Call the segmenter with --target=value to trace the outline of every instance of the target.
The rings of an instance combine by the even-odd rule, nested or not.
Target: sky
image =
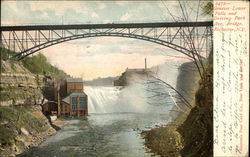
[[[43,24],[74,24],[109,23],[143,22],[158,22],[171,21],[173,20],[166,8],[178,17],[183,17],[180,14],[179,5],[178,1],[10,1],[1,1],[1,25],[20,25]],[[126,68],[144,68],[144,58],[147,58],[148,67],[150,67],[162,64],[166,62],[176,62],[181,63],[187,61],[186,59],[174,57],[172,56],[182,56],[180,53],[157,44],[136,39],[121,38],[115,37],[98,37],[96,38],[92,38],[80,39],[62,43],[47,48],[40,51],[40,53],[44,54],[52,64],[63,70],[67,73],[74,77],[81,77],[85,80],[89,80],[100,77],[117,76],[124,72]],[[198,5],[194,2],[189,3],[195,3],[186,5],[189,14],[194,14],[194,11]],[[207,17],[199,16],[202,20],[207,19]],[[189,16],[190,20],[196,16]],[[181,18],[177,20],[182,20]]]

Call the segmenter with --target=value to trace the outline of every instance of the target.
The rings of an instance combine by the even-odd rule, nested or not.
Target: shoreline
[[[4,136],[0,136],[1,141],[0,150],[1,148],[0,155],[2,157],[13,157],[24,152],[29,149],[33,147],[37,147],[39,145],[44,141],[50,136],[55,135],[56,131],[50,124],[48,119],[44,116],[41,110],[41,106],[35,105],[33,106],[23,106],[1,107],[1,111],[3,120],[4,123],[1,123],[1,127],[4,127],[0,130],[2,135]]]
[[[180,107],[186,112],[184,113],[174,113],[174,111],[169,113],[169,114],[174,120],[167,125],[154,128],[150,130],[144,131],[141,132],[141,135],[145,141],[144,144],[152,153],[159,155],[162,157],[181,157],[182,155],[182,151],[185,145],[184,138],[181,130],[180,129],[190,114],[191,113],[191,109],[189,109],[184,106],[178,106]],[[198,84],[199,79],[197,78],[197,74],[194,72],[188,72],[184,69],[193,67],[195,65],[191,62],[186,62],[181,65],[179,69],[180,70],[178,74],[177,79],[176,89],[182,93],[186,99],[187,99],[192,103],[190,104],[195,104],[195,94],[197,90],[198,86],[199,82]],[[193,80],[189,80],[190,77],[193,77]],[[172,109],[176,109],[175,105]],[[193,105],[194,109],[195,105]]]
[[[180,152],[184,147],[184,140],[180,133],[178,129],[183,123],[186,119],[188,115],[184,114],[181,114],[180,116],[169,124],[162,126],[150,129],[151,130],[142,131],[141,134],[142,138],[146,141],[144,141],[144,145],[148,148],[150,152],[154,154],[159,155],[162,157],[181,157],[181,153]]]
[[[45,116],[43,114],[40,106],[36,105],[33,106],[26,106],[22,107],[18,106],[12,107],[1,107],[1,112],[9,113],[1,117],[5,119],[0,124],[0,126],[10,126],[12,130],[4,129],[5,128],[0,129],[1,134],[5,136],[0,136],[1,141],[6,143],[5,145],[3,144],[0,145],[0,157],[14,157],[20,155],[25,152],[40,145],[50,137],[56,134],[58,130],[68,124],[58,119],[51,123],[49,119]],[[9,119],[11,114],[16,114],[13,119]],[[24,115],[20,117],[20,113]],[[16,120],[17,117],[20,120]]]
[[[40,146],[36,148],[30,150],[25,153],[20,155],[20,157],[28,157],[39,156],[43,157],[50,156],[71,156],[69,155],[75,156],[70,153],[72,151],[73,154],[77,154],[85,156],[102,156],[104,157],[103,152],[109,156],[127,156],[131,157],[138,156],[145,156],[149,157],[154,154],[149,152],[147,148],[143,144],[144,140],[140,137],[140,128],[145,128],[152,123],[151,119],[148,115],[146,120],[145,116],[141,116],[137,117],[136,114],[123,116],[119,114],[111,117],[107,115],[103,117],[103,115],[95,115],[90,118],[89,121],[82,119],[79,121],[78,119],[65,119],[66,123],[69,120],[69,125],[63,128],[57,134],[50,137]],[[160,117],[156,117],[160,120],[164,121],[167,119]],[[107,118],[109,121],[103,125]],[[143,124],[142,126],[138,126],[138,124]],[[155,120],[156,124],[159,120]],[[139,129],[136,130],[137,126]]]

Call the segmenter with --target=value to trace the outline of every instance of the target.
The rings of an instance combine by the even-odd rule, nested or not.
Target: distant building
[[[143,69],[128,69],[128,67],[124,73],[122,73],[122,74],[119,78],[119,79],[114,81],[114,86],[125,86],[129,85],[130,82],[137,78],[142,77],[146,77],[150,72],[149,70]]]
[[[147,67],[147,61],[145,57],[145,64],[144,66],[146,67],[139,69],[129,69],[127,68],[122,74],[119,78],[119,79],[114,81],[114,86],[126,86],[130,83],[129,82],[133,81],[134,78],[142,77],[146,77],[147,75],[151,73],[151,72]]]
[[[50,115],[56,112],[57,116],[87,116],[88,114],[88,103],[87,96],[84,92],[84,88],[83,81],[81,78],[67,78],[67,79],[60,82],[55,82],[54,85],[54,95],[55,100],[54,101],[50,101],[47,103],[43,105],[43,112]]]

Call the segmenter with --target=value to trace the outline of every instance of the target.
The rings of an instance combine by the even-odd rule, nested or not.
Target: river
[[[167,113],[170,109],[172,105],[149,105],[145,96],[145,91],[143,88],[136,86],[123,88],[119,87],[96,87],[86,86],[84,90],[88,96],[89,106],[89,115],[87,119],[68,118],[64,118],[63,121],[67,121],[68,125],[59,130],[56,135],[50,137],[37,148],[33,148],[23,154],[18,155],[22,157],[91,157],[143,157],[152,156],[144,146],[143,143],[144,141],[140,134],[142,130],[146,130],[156,126],[167,124],[170,120]]]

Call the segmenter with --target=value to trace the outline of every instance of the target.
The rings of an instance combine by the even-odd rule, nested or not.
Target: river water
[[[144,146],[143,143],[144,141],[140,134],[142,130],[146,130],[156,126],[167,124],[170,120],[167,113],[172,106],[170,105],[150,105],[147,103],[144,90],[140,87],[136,86],[123,88],[119,87],[92,87],[85,87],[85,91],[88,96],[89,106],[89,115],[87,119],[68,118],[62,119],[68,123],[68,125],[64,127],[55,135],[50,137],[37,148],[33,148],[19,156],[24,157],[93,157],[143,157],[152,156]]]

